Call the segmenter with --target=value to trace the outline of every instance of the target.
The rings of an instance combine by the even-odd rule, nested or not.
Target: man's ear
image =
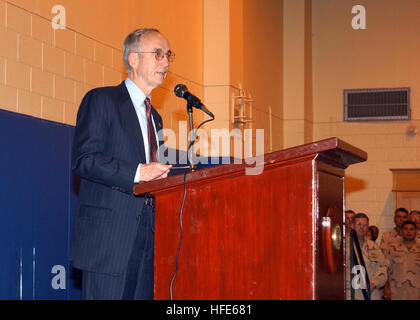
[[[138,65],[139,57],[137,53],[135,52],[130,52],[128,56],[128,60],[129,64],[132,69],[136,69],[137,65]]]

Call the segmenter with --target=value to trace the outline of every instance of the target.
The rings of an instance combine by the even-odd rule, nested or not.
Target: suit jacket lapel
[[[123,125],[125,125],[128,133],[132,138],[133,143],[139,151],[141,161],[145,162],[146,160],[143,137],[141,131],[141,129],[136,112],[127,89],[123,81],[118,87],[120,92],[120,99],[121,103],[120,106],[122,110],[121,115],[123,119]]]

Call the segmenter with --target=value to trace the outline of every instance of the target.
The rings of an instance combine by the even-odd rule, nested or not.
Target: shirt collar
[[[124,81],[131,98],[133,102],[136,107],[139,106],[143,105],[146,96],[138,86],[128,77]],[[150,100],[150,95],[148,97]]]

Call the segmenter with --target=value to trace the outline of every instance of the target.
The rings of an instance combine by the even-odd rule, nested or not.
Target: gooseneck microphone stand
[[[199,128],[206,123],[215,119],[214,115],[205,108],[204,109],[200,108],[212,118],[203,122],[199,125],[195,131],[193,127],[193,108],[202,104],[197,98],[193,96],[195,99],[187,99],[187,111],[189,122],[189,128],[190,132],[189,134],[190,142],[187,151],[187,155],[189,162],[190,171],[184,171],[184,194],[179,216],[180,226],[180,238],[176,255],[175,264],[175,270],[171,280],[170,289],[170,300],[173,300],[173,288],[174,282],[178,272],[178,263],[181,246],[183,235],[183,225],[182,220],[184,207],[186,199],[187,189],[186,179],[187,173],[196,170],[196,166],[193,160],[194,155],[193,150],[193,145],[197,137],[197,133]],[[185,93],[186,91],[190,97],[191,95],[187,91],[186,85],[178,84],[174,90],[176,95],[184,98]]]
[[[193,105],[190,101],[187,104],[187,110],[189,125],[189,137],[190,143],[187,152],[188,159],[190,163],[190,170],[195,172],[196,166],[193,160],[193,147],[196,137],[194,133],[193,122]]]

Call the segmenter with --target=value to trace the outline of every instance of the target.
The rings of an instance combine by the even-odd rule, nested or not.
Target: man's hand
[[[167,177],[170,169],[171,169],[172,165],[166,165],[156,162],[152,162],[148,164],[143,164],[140,168],[140,182],[146,182]]]

